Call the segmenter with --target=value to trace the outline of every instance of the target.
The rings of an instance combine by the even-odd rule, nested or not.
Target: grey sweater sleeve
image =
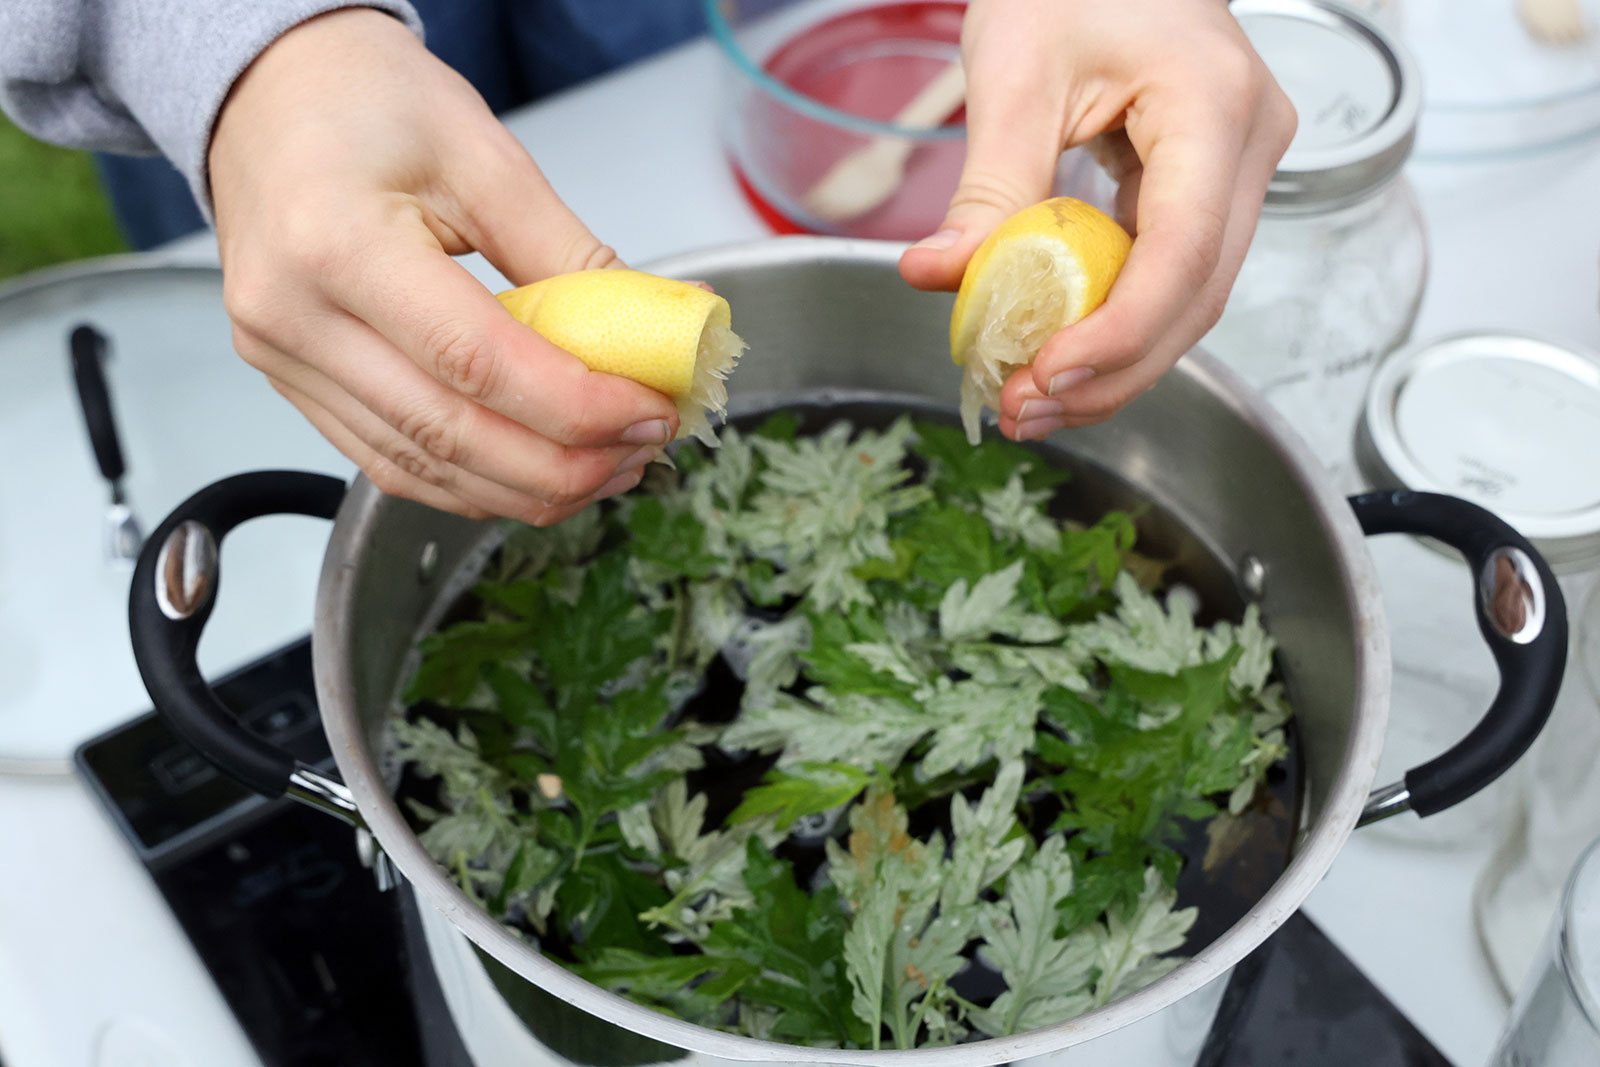
[[[209,220],[211,207],[206,177],[206,157],[213,124],[231,85],[260,52],[291,27],[325,11],[354,6],[372,7],[396,15],[420,35],[421,21],[407,0],[0,0],[0,105],[21,128],[42,139],[74,147],[133,154],[164,153],[184,175]]]

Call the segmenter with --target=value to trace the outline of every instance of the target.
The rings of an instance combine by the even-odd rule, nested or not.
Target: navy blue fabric
[[[473,84],[498,114],[677,44],[704,31],[703,0],[411,0],[424,24],[429,49]],[[97,165],[123,234],[134,248],[145,249],[203,228],[203,218],[178,173],[164,158],[97,155]]]
[[[163,156],[128,156],[96,152],[95,163],[119,228],[126,242],[135,249],[144,250],[203,228],[205,223],[186,182],[180,174]]]
[[[702,0],[503,0],[503,10],[509,18],[511,45],[527,81],[528,98],[532,100],[641,58],[705,31]]]

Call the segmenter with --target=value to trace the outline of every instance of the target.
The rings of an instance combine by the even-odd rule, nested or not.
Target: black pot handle
[[[333,519],[346,492],[346,483],[332,476],[290,471],[262,471],[231,476],[202,489],[173,511],[143,546],[134,571],[129,604],[130,635],[137,666],[154,705],[169,726],[218,769],[246,787],[267,797],[289,794],[359,826],[359,815],[342,784],[304,765],[286,751],[246,729],[222,703],[199,672],[195,652],[216,600],[220,580],[219,547],[225,535],[246,521],[267,515],[294,514]]]
[[[1440,756],[1407,772],[1402,780],[1373,792],[1361,817],[1362,826],[1409,809],[1425,817],[1460,803],[1498,778],[1530,747],[1549,717],[1562,681],[1568,647],[1568,625],[1563,595],[1546,561],[1523,536],[1494,514],[1465,500],[1445,495],[1407,491],[1381,491],[1351,497],[1349,502],[1367,536],[1395,533],[1430,537],[1462,553],[1474,577],[1474,606],[1480,630],[1499,666],[1500,688],[1486,713],[1466,737]]]

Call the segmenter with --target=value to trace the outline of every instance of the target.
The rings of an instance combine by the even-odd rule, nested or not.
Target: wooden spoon
[[[1544,43],[1556,45],[1572,45],[1583,41],[1587,35],[1584,12],[1578,0],[1518,0],[1517,9],[1521,22],[1534,38]]]
[[[868,213],[888,200],[900,186],[907,161],[916,144],[911,138],[888,135],[874,138],[869,144],[842,157],[806,194],[805,205],[815,215],[828,221],[845,221]],[[939,125],[963,103],[965,92],[964,72],[958,59],[944,68],[891,120],[895,125],[910,129],[930,129]]]

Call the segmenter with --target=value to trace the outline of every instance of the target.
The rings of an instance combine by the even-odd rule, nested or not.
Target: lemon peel
[[[712,447],[718,443],[707,413],[725,415],[727,399],[726,381],[747,345],[732,331],[731,310],[725,298],[691,283],[626,269],[598,269],[559,275],[498,294],[498,298],[515,318],[597,371],[619,375],[653,388],[673,399],[680,417],[679,438],[692,435]]]

